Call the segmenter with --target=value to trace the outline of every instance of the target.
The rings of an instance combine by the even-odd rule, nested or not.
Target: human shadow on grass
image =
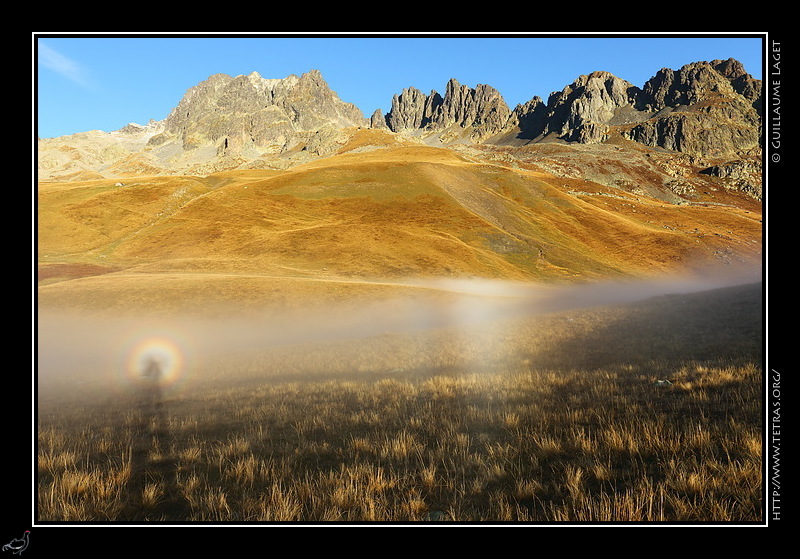
[[[141,384],[135,393],[139,421],[132,441],[131,472],[126,491],[125,508],[119,520],[142,521],[178,521],[186,518],[189,513],[188,504],[177,487],[177,461],[170,451],[170,437],[168,416],[163,396],[161,364],[153,358],[146,365],[141,375]]]

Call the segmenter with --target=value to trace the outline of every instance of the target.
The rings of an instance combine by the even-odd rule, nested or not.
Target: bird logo
[[[27,547],[29,543],[29,537],[30,531],[26,530],[22,538],[16,538],[11,541],[3,546],[3,551],[10,551],[15,554],[21,554]]]

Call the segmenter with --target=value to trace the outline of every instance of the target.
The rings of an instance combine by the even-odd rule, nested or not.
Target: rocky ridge
[[[760,148],[761,130],[761,82],[752,78],[737,60],[690,63],[677,71],[662,68],[642,89],[607,72],[599,71],[580,76],[561,91],[552,93],[546,104],[538,96],[510,111],[497,91],[483,84],[471,90],[451,79],[443,97],[433,90],[428,96],[410,87],[394,97],[391,112],[384,118],[387,128],[396,133],[414,131],[423,136],[447,142],[456,139],[497,144],[517,144],[553,140],[588,144],[605,142],[615,134],[644,145],[700,156],[736,157]],[[378,115],[373,115],[373,123],[380,120]],[[454,128],[462,134],[453,134]]]
[[[337,152],[345,144],[351,129],[374,128],[432,145],[476,145],[518,147],[556,142],[574,145],[592,145],[625,140],[644,147],[678,153],[697,159],[714,158],[714,164],[726,166],[741,160],[747,160],[747,177],[707,171],[710,176],[747,183],[745,190],[752,188],[753,165],[760,166],[761,132],[761,82],[752,78],[736,60],[689,63],[678,70],[662,69],[641,88],[602,70],[581,76],[562,90],[551,94],[545,103],[539,96],[510,110],[499,91],[481,83],[473,89],[451,78],[442,96],[434,90],[428,95],[410,86],[394,96],[388,114],[377,111],[367,120],[355,105],[342,101],[317,70],[281,79],[266,79],[255,73],[233,77],[217,73],[188,91],[165,120],[143,126],[132,124],[112,133],[96,131],[50,139],[39,139],[39,180],[73,180],[142,174],[203,173],[240,168],[284,168]]]

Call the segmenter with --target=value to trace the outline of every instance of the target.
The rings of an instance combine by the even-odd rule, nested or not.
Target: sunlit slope
[[[350,281],[444,276],[542,280],[594,279],[623,276],[649,277],[733,259],[756,261],[760,258],[761,234],[760,215],[735,208],[711,205],[679,206],[625,193],[572,194],[563,179],[551,175],[468,160],[448,149],[401,145],[379,149],[348,152],[284,171],[268,170],[231,171],[204,177],[136,177],[119,184],[112,181],[40,184],[38,213],[40,296],[45,300],[59,290],[115,289],[134,274],[140,288],[164,289],[167,277],[177,282],[176,293],[209,285],[207,274],[216,274],[215,282],[231,284],[247,278],[262,278],[242,292],[263,290],[263,278],[294,278]],[[98,269],[75,273],[75,264],[99,266],[109,274],[97,275]],[[57,285],[57,281],[82,276],[81,285]]]
[[[38,254],[40,261],[51,259],[74,258],[79,260],[103,258],[119,244],[128,242],[137,235],[172,215],[188,202],[209,191],[209,187],[196,177],[138,177],[122,183],[109,179],[92,181],[39,184],[37,203]]]

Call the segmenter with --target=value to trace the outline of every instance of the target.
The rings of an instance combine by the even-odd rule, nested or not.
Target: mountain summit
[[[200,149],[219,158],[253,159],[267,152],[278,153],[302,143],[311,143],[326,131],[366,124],[362,113],[355,105],[343,102],[328,86],[318,70],[313,70],[299,77],[292,75],[283,79],[265,79],[256,72],[235,77],[218,74],[190,89],[166,119],[164,132],[150,138],[146,146],[157,153],[178,149],[186,153]],[[317,152],[322,155],[325,149],[320,147]]]
[[[234,77],[219,73],[189,89],[164,121],[141,126],[132,124],[112,133],[95,132],[39,141],[39,174],[42,179],[68,180],[142,174],[206,173],[235,168],[286,168],[315,158],[335,154],[347,141],[349,128],[383,129],[403,138],[435,146],[475,145],[518,146],[550,142],[596,144],[623,140],[696,157],[715,157],[731,160],[754,155],[760,151],[762,90],[761,81],[753,79],[736,59],[689,63],[678,70],[661,69],[641,88],[602,70],[578,77],[573,83],[550,95],[546,103],[538,96],[510,110],[499,91],[484,83],[472,88],[450,79],[443,95],[433,90],[427,95],[412,86],[394,95],[388,115],[376,110],[368,120],[354,104],[342,101],[317,70],[280,79],[266,79],[256,72]]]

